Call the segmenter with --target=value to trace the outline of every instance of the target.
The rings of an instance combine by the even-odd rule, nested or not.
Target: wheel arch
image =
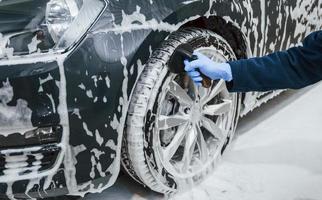
[[[247,31],[250,26],[250,22],[253,17],[253,7],[257,7],[259,6],[252,3],[243,3],[239,1],[216,1],[212,0],[198,1],[190,1],[174,0],[175,3],[171,6],[172,10],[168,15],[164,16],[162,21],[174,25],[180,25],[179,29],[187,27],[201,28],[210,30],[222,36],[231,46],[233,48],[238,59],[246,58],[252,56],[249,39],[246,37]]]
[[[201,28],[210,30],[220,35],[230,44],[234,51],[238,59],[244,59],[250,57],[250,48],[247,41],[245,34],[242,32],[240,27],[235,23],[220,16],[211,16],[207,17],[203,16],[193,20],[192,20],[186,23],[182,26],[180,28],[192,27],[197,28]]]

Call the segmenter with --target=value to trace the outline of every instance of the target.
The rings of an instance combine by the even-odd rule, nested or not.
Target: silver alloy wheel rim
[[[177,79],[180,76],[172,74],[167,80],[165,84],[167,86],[160,98],[158,112],[156,118],[156,130],[157,136],[155,141],[160,160],[165,169],[174,176],[184,178],[196,175],[201,172],[216,160],[231,133],[232,133],[237,101],[237,95],[228,93],[224,80],[214,81],[210,89],[206,89],[202,87],[197,87],[189,78],[189,83],[182,87],[182,83],[179,83]],[[199,48],[198,51],[208,56],[213,60],[220,62],[225,62],[227,61],[223,53],[210,46],[205,48]]]

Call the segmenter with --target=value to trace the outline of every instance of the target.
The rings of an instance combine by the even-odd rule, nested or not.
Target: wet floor
[[[213,174],[200,185],[195,187],[187,192],[171,197],[171,199],[178,200],[209,200],[322,200],[322,195],[322,83],[312,87],[297,91],[288,91],[241,119],[237,131],[238,137],[235,141],[232,147],[225,155],[221,163]],[[110,200],[108,199],[123,200],[166,199],[162,196],[140,186],[123,174],[119,178],[115,185],[105,191],[101,194],[95,194],[87,195],[83,200]]]

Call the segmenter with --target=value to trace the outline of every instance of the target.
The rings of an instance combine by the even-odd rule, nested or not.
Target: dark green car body
[[[301,1],[270,1],[222,0],[218,1],[156,0],[147,1],[131,0],[103,1],[104,8],[88,30],[72,47],[60,52],[36,52],[29,55],[26,45],[31,42],[32,36],[21,37],[7,45],[20,49],[11,56],[0,58],[0,199],[38,198],[65,195],[83,195],[89,192],[98,192],[113,185],[120,170],[120,159],[123,131],[132,90],[138,77],[150,55],[170,33],[184,26],[191,26],[209,29],[220,33],[220,23],[229,22],[240,44],[234,49],[239,58],[264,55],[277,50],[282,50],[301,41],[309,32],[321,28],[321,8],[322,4],[321,0]],[[6,1],[0,1],[0,33],[5,34],[11,32],[24,30],[37,14],[44,12],[47,1],[35,0],[18,0],[11,4]],[[45,40],[38,48],[49,49],[55,46],[51,40]]]

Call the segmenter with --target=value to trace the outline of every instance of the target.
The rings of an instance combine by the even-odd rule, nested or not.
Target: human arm
[[[228,83],[230,86],[229,90],[233,92],[261,91],[265,91],[277,89],[288,89],[286,88],[298,89],[316,83],[322,79],[322,31],[311,33],[303,42],[303,46],[295,47],[289,49],[285,51],[279,51],[263,57],[228,62],[231,67],[233,80],[232,83]]]

